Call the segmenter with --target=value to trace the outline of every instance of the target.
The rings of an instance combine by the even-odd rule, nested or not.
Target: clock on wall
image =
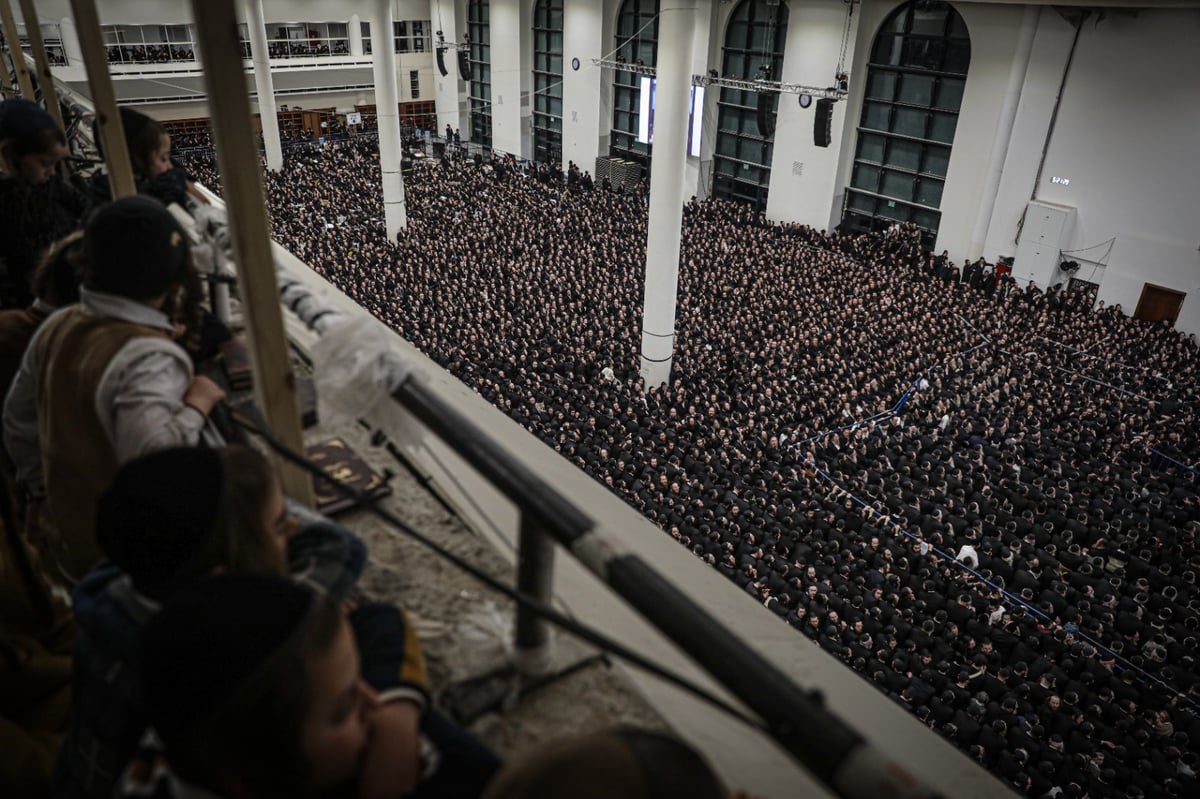
[[[578,71],[580,67],[580,61],[578,57],[574,57],[571,61],[571,66],[573,70]]]

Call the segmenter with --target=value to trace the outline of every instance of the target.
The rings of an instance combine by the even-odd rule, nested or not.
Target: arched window
[[[625,0],[618,15],[613,58],[632,64],[639,64],[650,67],[656,67],[659,5],[658,0]],[[648,166],[651,149],[649,145],[638,141],[641,75],[621,70],[614,70],[613,97],[613,117],[609,155],[633,160]]]
[[[533,31],[534,43],[533,86],[534,90],[533,119],[533,158],[537,161],[557,162],[561,160],[562,144],[563,7],[563,0],[538,0],[534,13]]]
[[[487,147],[492,147],[492,127],[489,6],[488,0],[470,0],[468,7],[468,20],[470,75],[469,95],[470,101],[470,141]]]
[[[970,42],[964,20],[950,4],[936,0],[914,0],[896,10],[881,26],[871,50],[850,186],[847,190],[842,224],[850,230],[863,232],[882,229],[895,221],[914,221],[931,241],[940,226],[940,204],[970,60]]]
[[[718,105],[718,134],[714,160],[713,195],[719,198],[748,202],[765,209],[773,154],[773,131],[779,97],[777,93],[767,94],[722,87]],[[782,73],[788,20],[788,7],[782,2],[770,3],[765,0],[743,0],[731,16],[726,30],[721,77],[745,80],[763,78],[778,81]],[[766,97],[769,134],[764,134],[758,124],[758,105],[761,97]]]

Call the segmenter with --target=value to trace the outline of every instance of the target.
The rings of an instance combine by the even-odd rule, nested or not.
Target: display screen
[[[638,141],[645,144],[653,144],[655,104],[656,106],[656,79],[644,75],[640,80],[640,105]],[[703,118],[704,86],[692,86],[690,99],[687,152],[690,156],[699,157]]]

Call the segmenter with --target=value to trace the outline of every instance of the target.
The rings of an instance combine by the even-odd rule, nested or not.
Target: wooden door
[[[1140,320],[1155,321],[1168,320],[1173,324],[1176,320],[1186,293],[1146,283],[1133,317]]]

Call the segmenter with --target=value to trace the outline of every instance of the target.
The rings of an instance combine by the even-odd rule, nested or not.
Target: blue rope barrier
[[[1155,684],[1171,693],[1189,705],[1193,715],[1200,715],[1200,704],[1172,685],[1133,663],[1101,642],[1078,629],[1068,630],[1066,626],[1055,622],[1051,617],[987,578],[983,574],[951,555],[905,529],[889,515],[882,512],[843,487],[829,474],[818,466],[814,459],[806,459],[816,473],[840,491],[853,502],[868,509],[906,538],[926,546],[928,550],[949,561],[961,570],[969,574],[1007,599],[1027,616],[1075,635],[1078,639],[1091,645],[1095,656],[1102,652],[1112,657],[1114,661],[1124,664],[1124,668],[1135,672],[1144,684]]]

